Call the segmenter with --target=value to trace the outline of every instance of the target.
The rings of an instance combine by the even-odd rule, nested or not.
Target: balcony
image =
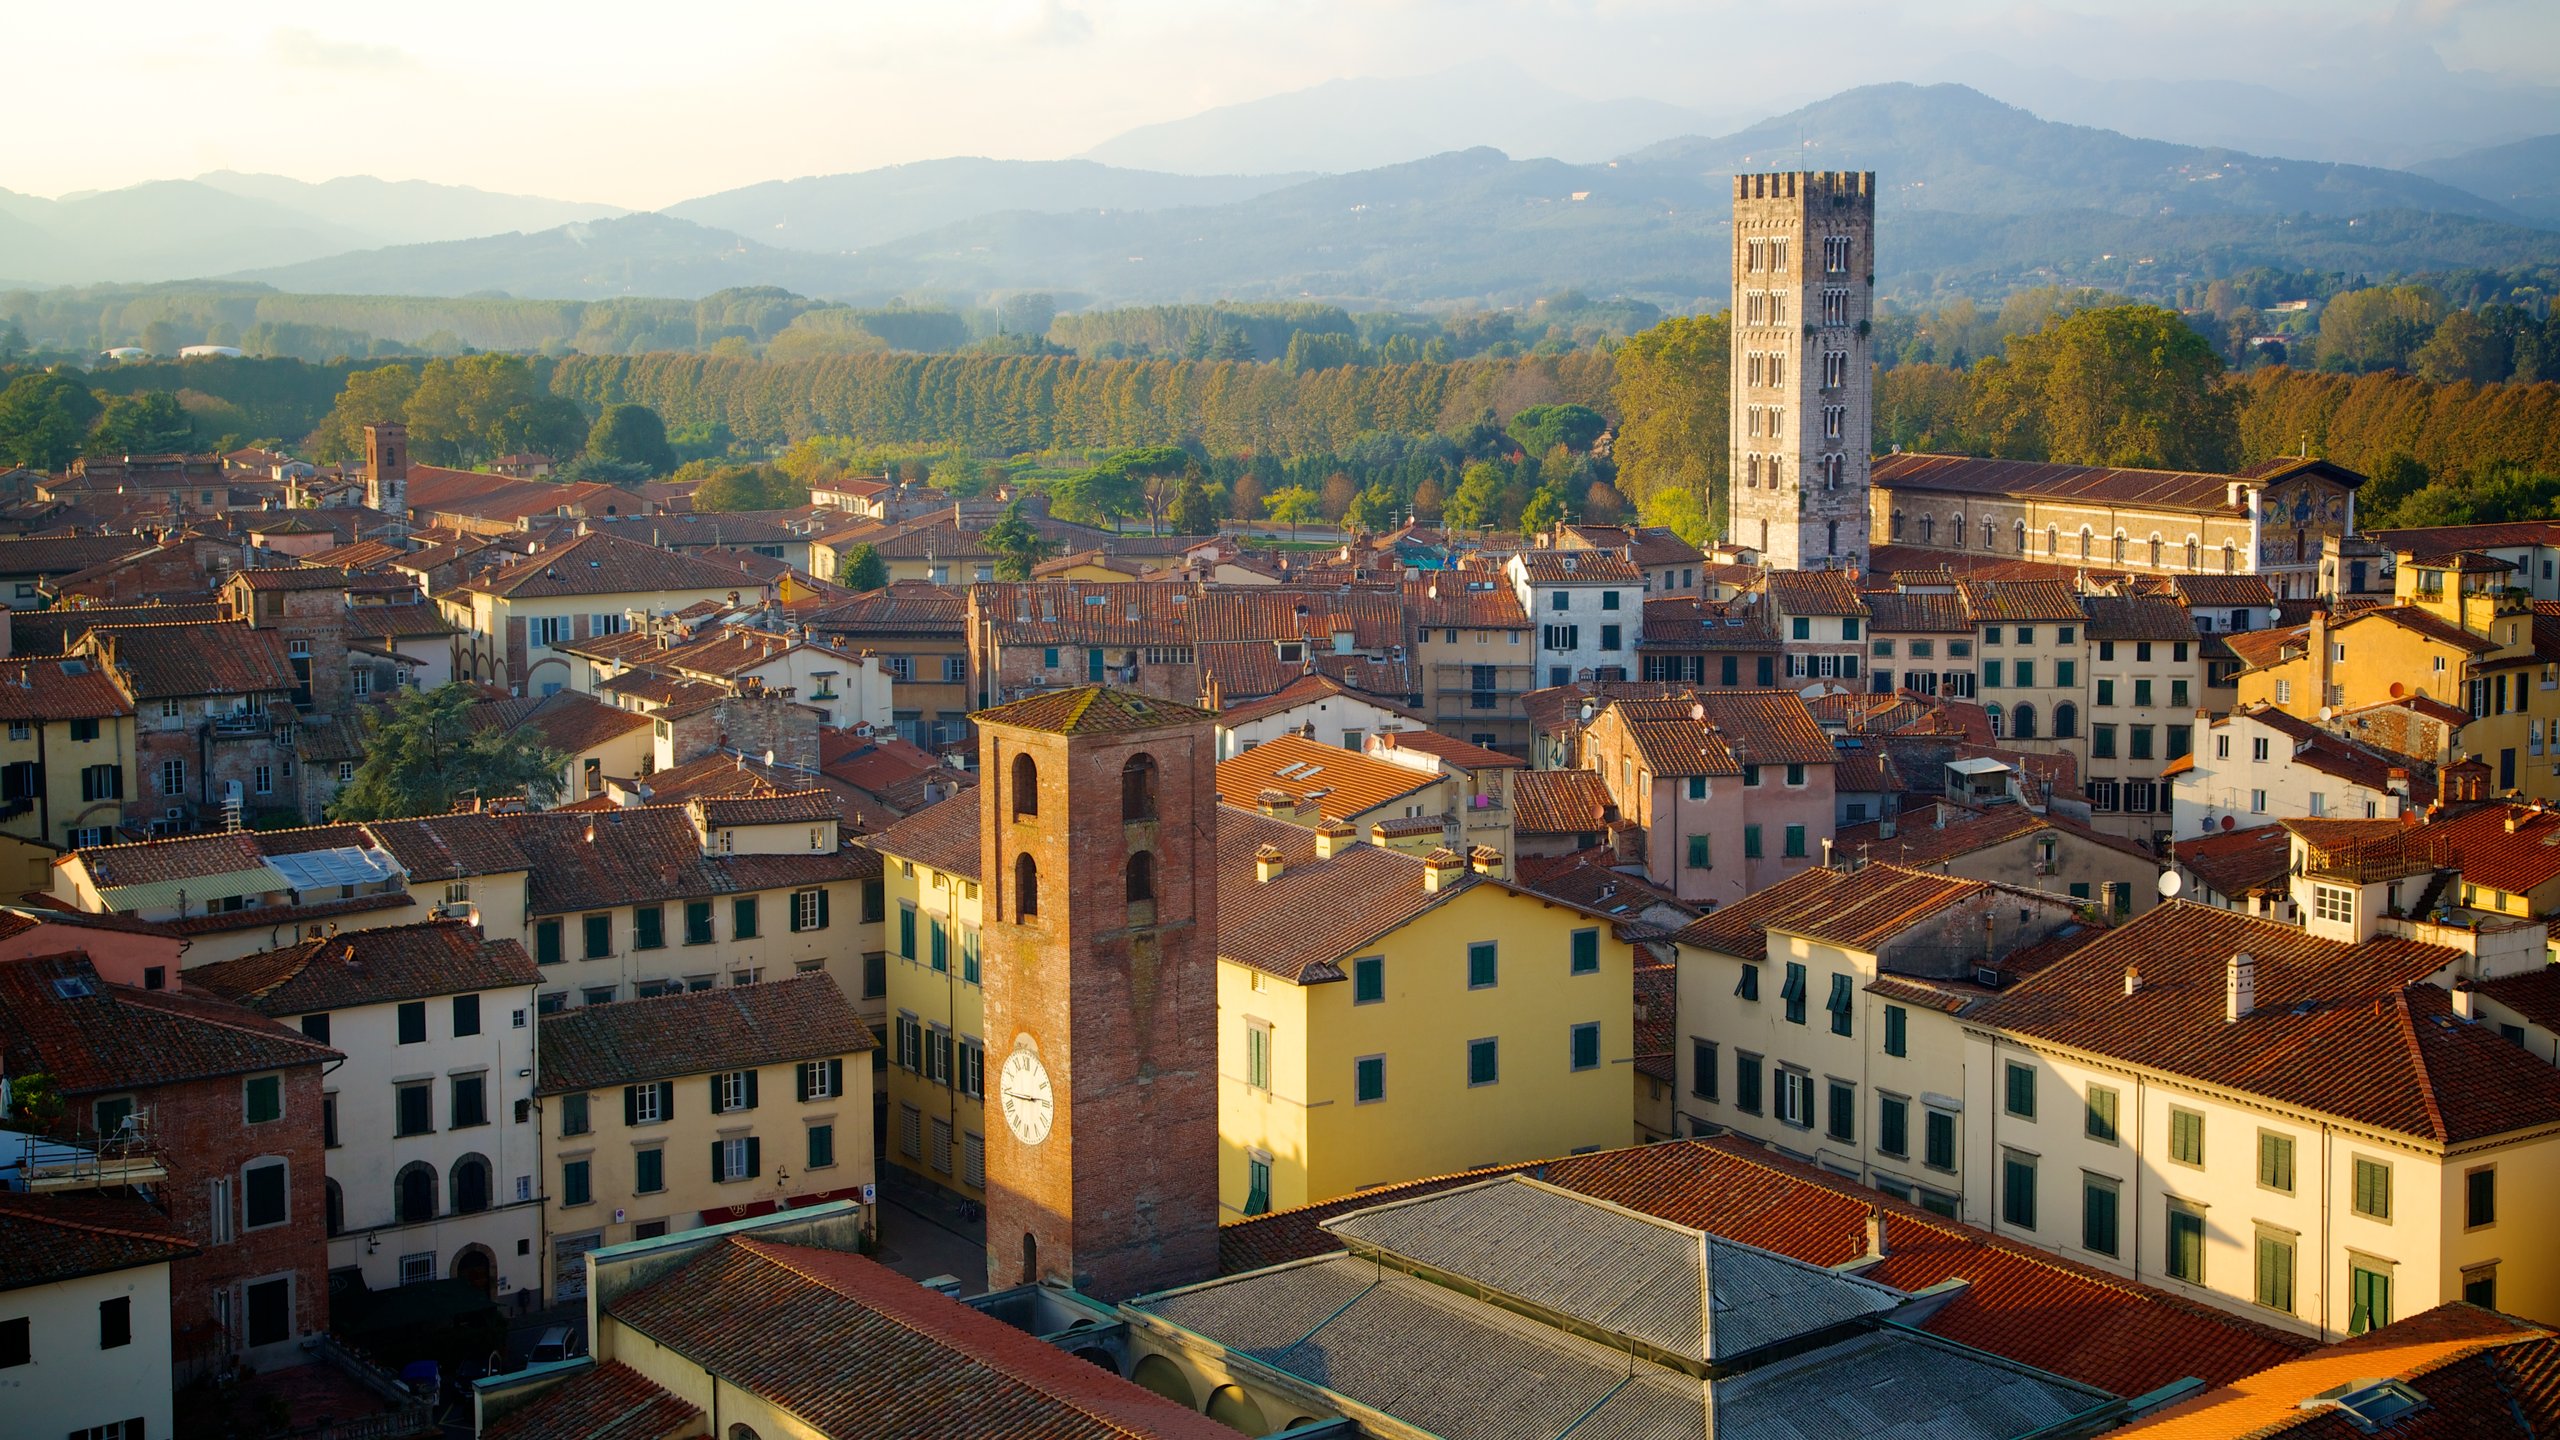
[[[104,1138],[93,1132],[76,1132],[69,1140],[29,1134],[8,1135],[3,1142],[13,1149],[18,1177],[27,1191],[47,1193],[163,1183],[169,1178],[165,1159],[138,1119]]]

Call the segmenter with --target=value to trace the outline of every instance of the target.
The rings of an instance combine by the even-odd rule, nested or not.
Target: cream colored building
[[[106,1194],[46,1195],[0,1192],[0,1332],[25,1351],[0,1370],[9,1433],[30,1436],[138,1436],[156,1440],[174,1433],[171,1261],[197,1252],[163,1215],[138,1199]]]
[[[551,1298],[566,1301],[583,1295],[586,1251],[804,1204],[874,1200],[871,1054],[877,1043],[829,976],[809,975],[752,985],[581,1009],[541,1023],[538,1098],[544,1144],[542,1193]]]
[[[979,1201],[985,1196],[985,1051],[980,934],[984,908],[979,878],[981,796],[966,789],[866,839],[883,859],[886,1018],[883,1030],[886,1160],[928,1181]]]
[[[664,551],[614,535],[589,532],[438,592],[434,598],[445,619],[461,632],[454,641],[454,675],[531,697],[573,687],[583,664],[561,648],[571,643],[632,628],[631,616],[666,616],[698,603],[731,604],[761,595],[762,584],[743,572],[705,560]]]

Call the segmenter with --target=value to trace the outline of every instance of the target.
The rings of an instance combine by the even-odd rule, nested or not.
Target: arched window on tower
[[[1966,544],[1966,530],[1965,517],[1960,511],[1951,516],[1950,527],[1950,538],[1953,548],[1962,549]]]
[[[1838,551],[1839,525],[1837,521],[1827,522],[1825,555],[1836,555]]]
[[[1018,919],[1034,918],[1039,914],[1038,874],[1037,865],[1031,854],[1026,851],[1017,856],[1014,879],[1014,908]]]
[[[2222,571],[2227,574],[2237,573],[2236,558],[2236,544],[2227,541],[2222,548]]]
[[[1157,819],[1157,787],[1158,767],[1150,756],[1140,753],[1131,757],[1124,765],[1122,775],[1122,806],[1124,823]]]
[[[1011,812],[1016,819],[1037,817],[1039,811],[1038,776],[1036,763],[1028,753],[1016,753],[1010,768]]]
[[[2155,534],[2148,539],[2148,566],[2156,571],[2161,567],[2163,550],[2161,537]]]
[[[1126,875],[1126,899],[1130,902],[1152,902],[1155,898],[1154,874],[1155,864],[1152,852],[1138,850],[1129,857]]]
[[[1934,540],[1935,518],[1924,513],[1920,518],[1921,543],[1925,546],[1932,544]]]
[[[2026,522],[2021,519],[2014,522],[2015,530],[2016,551],[2022,557],[2029,555],[2029,540]]]
[[[2080,533],[2080,558],[2085,562],[2090,561],[2093,557],[2094,532],[2085,526]]]
[[[1986,517],[1980,521],[1982,547],[1987,553],[1996,549],[1996,540],[1995,521]]]
[[[2190,572],[2197,572],[2200,567],[2200,543],[2195,537],[2191,536],[2186,540],[2184,566]]]

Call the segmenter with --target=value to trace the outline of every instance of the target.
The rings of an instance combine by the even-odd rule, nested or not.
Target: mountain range
[[[1720,298],[1731,173],[1767,169],[1874,169],[1880,178],[1881,287],[1899,294],[1994,293],[2039,279],[2158,291],[2171,275],[2266,265],[2369,273],[2559,263],[2560,135],[2453,157],[2408,170],[2278,158],[2053,122],[1960,85],[1870,85],[1722,134],[1621,141],[1699,116],[1553,99],[1562,119],[1522,134],[1589,137],[1584,161],[1463,147],[1329,175],[1191,173],[1243,134],[1284,126],[1299,113],[1359,114],[1380,97],[1357,87],[1249,103],[1121,136],[1082,159],[1042,162],[952,159],[742,187],[642,214],[450,187],[218,174],[51,202],[0,193],[0,277],[42,282],[220,275],[301,292],[545,297],[690,296],[750,283],[857,300],[1045,289],[1080,303],[1312,296],[1355,303],[1521,300],[1570,286],[1686,307]],[[1417,116],[1388,107],[1378,153],[1440,141]],[[1301,158],[1314,160],[1337,140],[1311,134]]]

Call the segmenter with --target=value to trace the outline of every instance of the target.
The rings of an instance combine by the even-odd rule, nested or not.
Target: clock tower
[[[988,1093],[986,1215],[989,1288],[1054,1279],[1106,1301],[1212,1277],[1217,1257],[1216,747],[1211,713],[1117,689],[1092,686],[1036,694],[972,715],[981,732],[984,1021]]]

